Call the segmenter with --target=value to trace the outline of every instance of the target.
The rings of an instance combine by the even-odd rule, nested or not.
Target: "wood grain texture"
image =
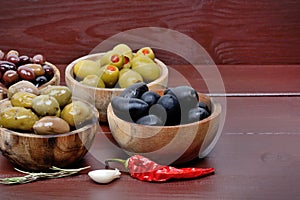
[[[282,1],[265,0],[261,1],[217,0],[191,0],[187,1],[173,0],[160,1],[146,0],[123,1],[93,0],[86,1],[82,0],[63,1],[53,0],[13,0],[1,2],[0,15],[1,40],[0,49],[7,51],[11,49],[18,49],[24,54],[32,55],[38,52],[45,54],[50,62],[57,64],[69,63],[73,60],[87,54],[98,44],[108,38],[123,31],[143,27],[159,27],[172,29],[187,35],[203,46],[217,64],[300,64],[300,58],[300,2],[292,0]],[[172,55],[165,53],[158,56],[161,60],[169,64],[180,64],[186,62],[180,57],[175,59]]]

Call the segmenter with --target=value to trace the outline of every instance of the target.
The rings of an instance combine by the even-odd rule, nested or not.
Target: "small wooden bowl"
[[[209,117],[200,121],[188,124],[172,126],[150,126],[137,124],[128,122],[121,119],[114,114],[111,104],[108,107],[108,120],[111,133],[118,144],[128,155],[141,154],[161,164],[181,164],[192,160],[199,156],[199,157],[203,157],[202,153],[207,152],[210,145],[217,138],[221,111],[221,105],[210,100],[210,98],[200,93],[199,96],[201,101],[211,102],[211,108],[212,112]],[[210,152],[213,149],[209,149]]]
[[[42,85],[39,87],[37,88],[40,89],[47,87],[49,85],[59,85],[60,83],[60,72],[57,67],[53,64],[48,62],[45,62],[45,64],[49,65],[53,68],[54,72],[54,74],[53,78],[46,83]],[[1,82],[0,85],[0,100],[7,98],[7,92],[8,88],[6,88]]]
[[[81,98],[95,105],[99,112],[99,122],[107,122],[107,109],[108,105],[113,97],[121,94],[125,90],[121,88],[100,88],[92,87],[82,84],[74,79],[73,68],[78,61],[87,59],[96,61],[100,59],[105,53],[96,53],[98,54],[93,54],[82,57],[77,59],[71,63],[66,67],[65,74],[66,85],[72,90],[72,95]],[[157,59],[154,60],[158,65],[160,67],[161,73],[160,77],[148,84],[149,89],[161,89],[166,88],[168,80],[168,68],[164,63]]]
[[[38,135],[31,133],[23,133],[0,127],[0,149],[4,157],[6,157],[12,164],[25,170],[42,171],[48,170],[50,166],[66,167],[76,163],[84,157],[90,148],[93,142],[99,127],[98,116],[98,111],[94,106],[90,105],[93,110],[95,118],[92,123],[73,131],[67,133],[55,135]],[[0,104],[5,103],[8,99],[0,100]]]

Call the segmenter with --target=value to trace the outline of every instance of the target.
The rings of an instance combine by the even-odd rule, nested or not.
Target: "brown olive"
[[[45,72],[43,68],[40,64],[25,64],[27,65],[23,65],[25,66],[32,69],[33,70],[35,75],[38,76],[44,75],[45,73]]]
[[[47,64],[43,65],[43,70],[44,68],[45,75],[48,79],[49,80],[53,77],[54,73],[54,71],[53,67]]]
[[[21,79],[30,81],[34,81],[36,76],[33,70],[34,69],[32,69],[25,65],[21,65],[23,66],[18,67],[17,71]]]
[[[46,60],[45,58],[46,57],[41,54],[37,54],[35,55],[34,55],[32,59],[33,63],[42,64],[44,64]]]
[[[8,70],[16,70],[17,68],[15,64],[7,61],[0,61],[0,71],[3,73]]]
[[[18,64],[20,60],[18,56],[14,54],[7,56],[6,60],[15,64]]]
[[[68,123],[64,120],[58,117],[54,116],[46,116],[35,122],[34,126],[33,124],[33,129],[36,134],[44,135],[55,134],[59,134],[66,133],[70,131],[70,127]]]
[[[31,59],[30,57],[26,55],[23,55],[19,57],[20,61],[19,60],[19,64],[24,65],[22,64],[27,64],[33,61]]]
[[[9,70],[7,71],[3,74],[2,81],[4,85],[8,87],[9,86],[15,83],[19,80],[19,76],[17,72],[13,70]]]
[[[5,56],[5,54],[1,49],[0,51],[0,60],[3,60]]]

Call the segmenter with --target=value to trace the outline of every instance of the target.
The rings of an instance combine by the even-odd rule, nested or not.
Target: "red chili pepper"
[[[134,155],[126,160],[118,159],[109,159],[105,161],[106,165],[109,166],[109,162],[118,162],[122,163],[129,172],[132,177],[142,181],[150,181],[161,182],[166,181],[172,179],[180,179],[195,178],[204,176],[212,174],[215,172],[214,168],[177,168],[170,166],[160,165],[147,158],[140,155]]]

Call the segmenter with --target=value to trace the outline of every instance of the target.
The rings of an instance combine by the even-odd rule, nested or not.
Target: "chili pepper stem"
[[[123,164],[125,168],[128,169],[128,159],[124,160],[125,159],[113,158],[111,159],[107,159],[105,160],[105,164],[108,168],[109,167],[109,163],[112,162],[117,162],[122,164],[122,166]]]

